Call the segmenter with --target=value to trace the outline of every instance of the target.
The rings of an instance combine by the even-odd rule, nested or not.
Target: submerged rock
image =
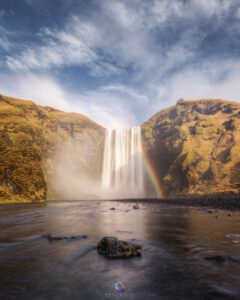
[[[47,234],[42,236],[44,237],[42,238],[47,238],[49,242],[50,241],[66,240],[73,240],[86,239],[87,237],[86,235],[78,236],[55,236],[51,234]]]
[[[220,255],[215,255],[217,256],[207,256],[203,258],[206,260],[211,261],[217,263],[222,263],[226,262],[226,258],[225,257]]]
[[[217,255],[213,256],[208,256],[204,257],[204,259],[218,264],[222,264],[227,262],[227,261],[231,262],[240,263],[240,260],[238,258],[230,256],[224,255]]]
[[[138,245],[124,241],[119,240],[115,237],[105,237],[98,243],[97,248],[97,250],[99,254],[103,254],[110,258],[127,258],[136,256],[140,256],[141,254],[142,247]]]
[[[136,205],[133,205],[134,210],[135,209],[139,209],[140,208],[139,205],[135,204]]]

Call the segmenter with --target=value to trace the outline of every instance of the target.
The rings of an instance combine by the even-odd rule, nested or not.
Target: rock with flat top
[[[103,254],[108,257],[111,258],[128,258],[136,256],[140,256],[141,254],[142,247],[138,245],[129,242],[123,241],[118,240],[116,237],[105,237],[98,243],[97,248],[97,250],[99,254]]]

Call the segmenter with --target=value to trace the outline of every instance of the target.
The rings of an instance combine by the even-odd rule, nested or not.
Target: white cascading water
[[[114,130],[106,129],[105,134],[105,139],[103,163],[102,174],[102,187],[104,198],[113,198],[117,199],[124,198],[138,198],[143,197],[143,184],[144,186],[143,169],[142,147],[141,138],[141,127],[133,127],[133,128],[121,130]]]

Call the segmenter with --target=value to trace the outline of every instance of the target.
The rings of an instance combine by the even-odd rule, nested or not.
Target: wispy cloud
[[[202,28],[203,23],[214,17],[216,26],[231,12],[236,5],[237,1],[214,0],[206,1],[181,1],[151,0],[147,3],[137,0],[131,2],[103,0],[97,11],[93,10],[87,19],[75,15],[69,18],[62,28],[45,28],[40,31],[41,42],[25,45],[20,52],[6,56],[6,65],[13,70],[18,69],[24,70],[45,69],[76,65],[88,67],[92,75],[101,76],[112,74],[118,74],[122,68],[131,66],[138,72],[150,71],[157,67],[162,73],[187,61],[196,58],[202,41],[206,36],[206,32]]]
[[[19,98],[35,101],[40,104],[46,106],[51,106],[63,110],[70,111],[71,107],[63,90],[57,81],[50,76],[44,75],[39,75],[31,73],[16,74],[12,73],[4,74],[0,74],[0,90],[1,94],[8,95]]]
[[[5,65],[15,76],[17,84],[13,87],[2,77],[0,87],[5,92],[14,93],[18,96],[35,99],[41,103],[55,106],[62,109],[78,111],[86,114],[105,126],[128,126],[142,122],[158,109],[174,103],[179,98],[219,97],[235,100],[240,100],[237,84],[240,74],[239,70],[240,62],[240,29],[239,25],[240,5],[238,0],[191,0],[187,1],[151,0],[147,1],[135,0],[130,1],[116,0],[103,0],[98,2],[92,1],[96,5],[91,5],[86,15],[82,15],[80,11],[72,11],[64,20],[63,26],[41,28],[37,35],[38,39],[30,42],[24,43],[22,47],[17,47],[2,58]],[[72,67],[77,67],[88,72],[88,76],[99,80],[98,87],[85,91],[73,91],[61,84],[61,72]],[[48,99],[44,94],[43,90],[50,90]],[[19,77],[18,70],[27,75]],[[26,85],[27,80],[32,83],[30,88]],[[7,38],[0,36],[0,45],[2,40]],[[41,7],[45,7],[40,0]],[[45,0],[44,5],[49,1]]]
[[[124,86],[105,86],[96,90],[83,93],[76,94],[70,91],[64,90],[60,83],[51,76],[34,74],[29,72],[16,74],[12,73],[0,75],[0,90],[1,94],[8,95],[15,97],[34,101],[39,104],[45,106],[51,106],[58,109],[69,112],[80,112],[88,116],[103,126],[111,128],[124,128],[129,127],[133,124],[138,124],[138,121],[136,117],[132,112],[136,102],[140,103],[146,100],[144,96],[140,95],[135,91]],[[121,94],[120,96],[119,90],[121,90]]]
[[[10,35],[9,31],[4,28],[4,27],[0,25],[0,49],[4,50],[5,51],[9,51],[13,45],[10,41],[9,39],[9,35]],[[4,60],[2,57],[2,61],[4,62]],[[1,17],[0,15],[0,19],[1,21]],[[1,60],[1,56],[0,58]]]

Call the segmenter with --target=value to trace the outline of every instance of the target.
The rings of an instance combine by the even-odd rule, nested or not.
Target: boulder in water
[[[140,256],[141,254],[142,247],[138,245],[123,241],[118,240],[116,237],[105,237],[98,243],[97,248],[97,250],[99,254],[103,254],[110,258],[127,258],[136,256]]]
[[[136,205],[133,205],[134,210],[135,209],[139,209],[140,208],[138,204],[134,204]]]

